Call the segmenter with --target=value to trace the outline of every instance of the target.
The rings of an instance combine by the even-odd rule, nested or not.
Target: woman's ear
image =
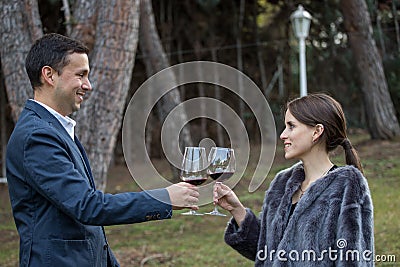
[[[49,66],[45,66],[43,67],[42,68],[41,75],[43,79],[43,82],[52,85],[54,85],[54,81],[53,76],[55,74],[55,70],[51,67]]]
[[[315,127],[315,129],[313,135],[313,143],[317,142],[319,138],[322,134],[324,131],[324,126],[321,124],[317,124]]]

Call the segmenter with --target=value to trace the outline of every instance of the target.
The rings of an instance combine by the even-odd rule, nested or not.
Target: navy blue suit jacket
[[[105,225],[135,223],[149,220],[170,218],[172,214],[172,209],[167,189],[157,189],[145,192],[131,192],[116,194],[106,194],[96,189],[87,157],[83,148],[76,137],[74,141],[55,117],[42,106],[32,101],[28,100],[11,136],[7,148],[6,160],[8,184],[14,219],[20,236],[20,266],[63,266],[96,267],[107,266],[107,256],[112,266],[118,266],[118,262],[108,246],[103,227]],[[149,193],[158,197],[161,201],[152,198]]]

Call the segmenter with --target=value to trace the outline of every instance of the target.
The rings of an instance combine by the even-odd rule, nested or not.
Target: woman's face
[[[301,160],[305,157],[310,153],[313,146],[313,139],[315,132],[315,127],[308,126],[300,122],[287,110],[285,116],[285,128],[281,134],[280,139],[284,141],[285,159],[299,159]]]

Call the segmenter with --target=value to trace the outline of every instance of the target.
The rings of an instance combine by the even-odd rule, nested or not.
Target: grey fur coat
[[[338,167],[330,172],[324,177],[314,182],[299,201],[291,216],[289,217],[292,196],[298,189],[305,177],[303,166],[300,162],[290,168],[282,171],[277,175],[266,192],[261,214],[259,218],[248,209],[240,229],[232,217],[227,227],[225,234],[225,242],[246,257],[254,261],[256,266],[374,266],[373,257],[374,244],[373,231],[373,207],[368,185],[366,180],[359,170],[351,166]]]

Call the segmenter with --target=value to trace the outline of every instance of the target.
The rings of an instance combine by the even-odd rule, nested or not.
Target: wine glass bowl
[[[205,148],[201,147],[185,147],[184,155],[182,165],[180,177],[182,181],[192,184],[196,186],[200,185],[206,181],[208,176],[207,171],[207,161]],[[204,215],[193,210],[188,211],[190,212],[181,213],[184,215]]]
[[[230,148],[216,147],[212,147],[208,157],[208,161],[209,165],[207,170],[208,176],[212,179],[216,181],[216,183],[221,183],[227,180],[234,174],[236,167],[236,162],[234,152],[234,150]],[[219,212],[217,207],[215,204],[214,210],[206,214],[210,215],[223,216],[227,216],[224,214]]]

